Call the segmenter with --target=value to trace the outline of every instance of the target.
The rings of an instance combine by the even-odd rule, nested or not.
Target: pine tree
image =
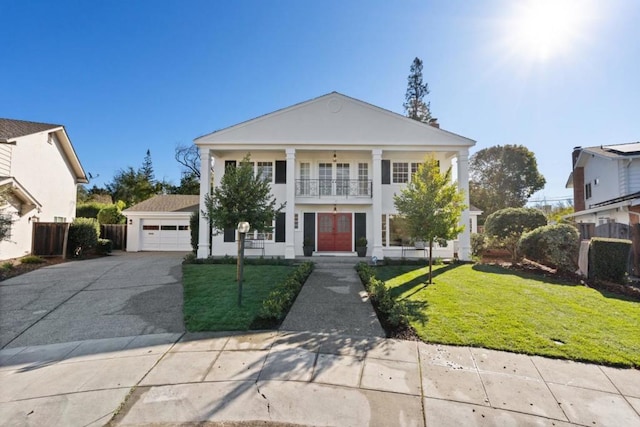
[[[423,82],[423,78],[422,74],[423,64],[422,60],[416,57],[413,62],[410,68],[410,73],[408,77],[408,83],[405,98],[404,108],[407,116],[410,118],[427,124],[432,118],[430,110],[430,102],[424,102],[424,97],[429,94],[428,84]]]

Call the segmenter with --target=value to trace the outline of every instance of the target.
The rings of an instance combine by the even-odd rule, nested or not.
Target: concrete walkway
[[[5,349],[0,352],[0,417],[3,425],[62,425],[69,426],[104,425],[118,412],[111,425],[234,425],[401,426],[522,425],[640,426],[640,371],[619,369],[473,348],[445,346],[368,337],[271,331],[249,334],[163,334],[84,341],[44,346]]]
[[[281,330],[290,331],[303,331],[327,333],[337,333],[349,335],[375,337],[384,337],[385,333],[379,322],[362,284],[354,268],[359,258],[325,258],[317,257],[313,259],[315,266],[314,270],[307,280],[290,311],[281,326]]]

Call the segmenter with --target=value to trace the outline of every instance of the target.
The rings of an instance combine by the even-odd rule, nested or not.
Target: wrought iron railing
[[[296,197],[372,197],[372,180],[335,180],[313,179],[300,179],[296,181]]]

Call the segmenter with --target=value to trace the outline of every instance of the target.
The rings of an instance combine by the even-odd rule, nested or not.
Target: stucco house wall
[[[12,197],[10,206],[5,206],[5,213],[12,212],[13,222],[10,240],[0,242],[0,259],[5,259],[23,256],[30,253],[32,245],[32,222],[70,222],[75,218],[77,185],[88,181],[63,126],[6,119],[0,119],[0,170],[5,190],[12,194],[18,186],[23,197]],[[30,201],[25,200],[24,194],[28,194]]]

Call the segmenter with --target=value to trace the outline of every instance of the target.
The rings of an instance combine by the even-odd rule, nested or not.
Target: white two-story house
[[[200,211],[205,210],[204,199],[211,187],[219,184],[226,168],[238,164],[248,152],[256,172],[271,182],[272,192],[278,202],[286,202],[285,210],[274,222],[272,232],[252,236],[264,239],[264,256],[282,256],[288,259],[303,255],[303,241],[313,246],[314,255],[355,255],[356,240],[364,236],[368,242],[367,255],[379,258],[413,256],[405,252],[410,236],[405,235],[392,199],[412,178],[412,174],[427,155],[438,159],[443,172],[451,166],[468,203],[468,152],[474,141],[431,125],[422,123],[339,93],[333,92],[200,137],[195,140],[201,155]],[[233,255],[237,252],[237,234],[234,228],[210,235],[206,218],[201,218],[197,257]],[[462,259],[470,259],[470,211],[464,210],[461,219],[466,228],[457,240],[434,250],[434,256],[451,257],[456,253]]]
[[[631,225],[640,223],[640,142],[624,144],[592,147],[576,147],[572,153],[573,168],[565,187],[573,189],[575,214],[570,215],[584,234],[593,235],[593,230],[598,226],[610,223]]]
[[[0,119],[0,189],[2,193],[1,214],[9,217],[13,223],[8,237],[0,243],[0,260],[24,256],[31,252],[32,244],[32,231],[34,222],[70,222],[75,216],[76,206],[77,184],[88,183],[87,178],[64,127],[59,125],[9,119]]]

